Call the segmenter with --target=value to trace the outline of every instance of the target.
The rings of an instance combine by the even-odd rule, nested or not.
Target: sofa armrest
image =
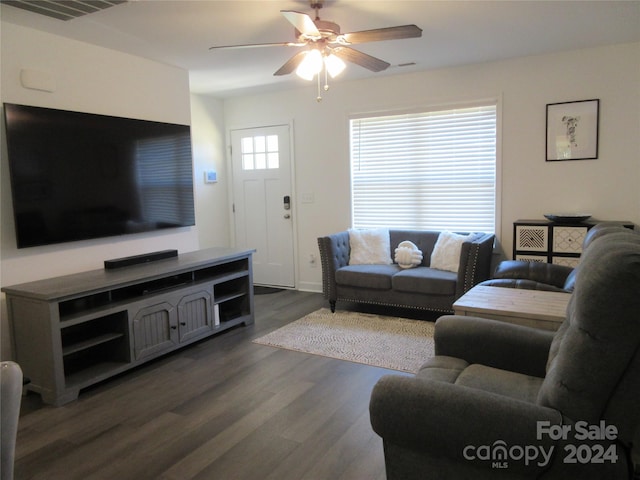
[[[524,374],[544,378],[546,371],[546,366],[550,348],[555,332],[502,322],[502,321],[466,316],[447,315],[441,317],[436,321],[434,337],[436,355],[450,356],[460,358],[471,364],[475,363]]]
[[[482,281],[479,285],[488,286],[519,289],[543,291],[549,291],[566,293],[566,290],[552,285],[524,279],[496,278]]]
[[[467,464],[471,463],[480,468],[492,468],[491,462],[471,458],[479,446],[495,446],[495,442],[504,442],[507,446],[518,445],[529,445],[544,446],[546,452],[555,444],[548,436],[537,440],[537,421],[548,421],[552,425],[563,424],[562,415],[554,409],[514,399],[477,389],[464,387],[442,381],[395,375],[389,375],[381,378],[373,389],[370,402],[370,418],[373,429],[385,442],[403,447],[417,453],[447,458]],[[529,474],[542,472],[545,468],[537,464],[519,465],[515,463],[509,465],[509,473],[522,473],[522,468]]]
[[[336,282],[335,277],[336,270],[349,264],[350,250],[349,235],[348,231],[345,231],[318,238],[318,242],[322,272],[323,293],[325,298],[335,302],[337,298]]]
[[[547,285],[551,285],[562,290],[569,275],[573,272],[573,268],[567,266],[561,265],[537,262],[529,262],[517,260],[508,260],[500,262],[493,275],[493,279],[505,279],[526,280]]]
[[[492,234],[477,234],[473,239],[462,244],[457,283],[456,290],[456,298],[458,298],[477,284],[489,278],[492,259],[495,236]]]

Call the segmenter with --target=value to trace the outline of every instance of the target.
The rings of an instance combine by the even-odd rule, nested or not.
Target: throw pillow
[[[390,255],[390,239],[388,229],[373,229],[363,230],[349,229],[349,240],[351,249],[349,263],[350,265],[365,264],[391,264],[392,262]]]
[[[461,235],[446,231],[440,233],[432,253],[430,265],[432,268],[454,272],[458,272],[462,243],[469,239],[469,235]]]
[[[404,241],[399,243],[398,247],[395,250],[395,254],[394,261],[402,268],[410,268],[415,267],[421,264],[423,258],[423,254],[413,242],[409,241]]]

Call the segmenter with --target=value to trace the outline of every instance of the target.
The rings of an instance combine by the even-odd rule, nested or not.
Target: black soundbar
[[[143,254],[107,260],[104,261],[104,269],[114,269],[151,262],[163,259],[175,257],[178,255],[178,251],[174,249],[169,250],[164,250]]]

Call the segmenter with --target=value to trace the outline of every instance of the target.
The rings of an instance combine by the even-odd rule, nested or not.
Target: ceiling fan
[[[217,46],[210,47],[210,50],[221,49],[266,47],[275,46],[307,47],[292,57],[273,74],[277,76],[287,75],[295,71],[300,77],[310,80],[325,68],[325,78],[327,73],[332,77],[338,75],[346,66],[344,62],[351,62],[374,72],[383,71],[391,65],[387,62],[350,47],[350,45],[379,41],[421,37],[423,31],[415,25],[406,25],[390,27],[347,33],[341,33],[338,23],[319,19],[319,11],[323,6],[324,0],[310,0],[310,7],[316,10],[315,20],[305,13],[289,10],[282,10],[280,14],[295,27],[295,41],[291,42],[265,43]],[[327,81],[324,90],[328,89]]]

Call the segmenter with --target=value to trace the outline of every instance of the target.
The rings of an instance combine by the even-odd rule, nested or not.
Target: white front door
[[[293,200],[291,196],[291,163],[289,131],[289,125],[274,126],[235,130],[231,131],[231,151],[233,174],[233,193],[236,246],[240,248],[256,249],[253,259],[254,284],[281,287],[294,287],[293,210]]]

